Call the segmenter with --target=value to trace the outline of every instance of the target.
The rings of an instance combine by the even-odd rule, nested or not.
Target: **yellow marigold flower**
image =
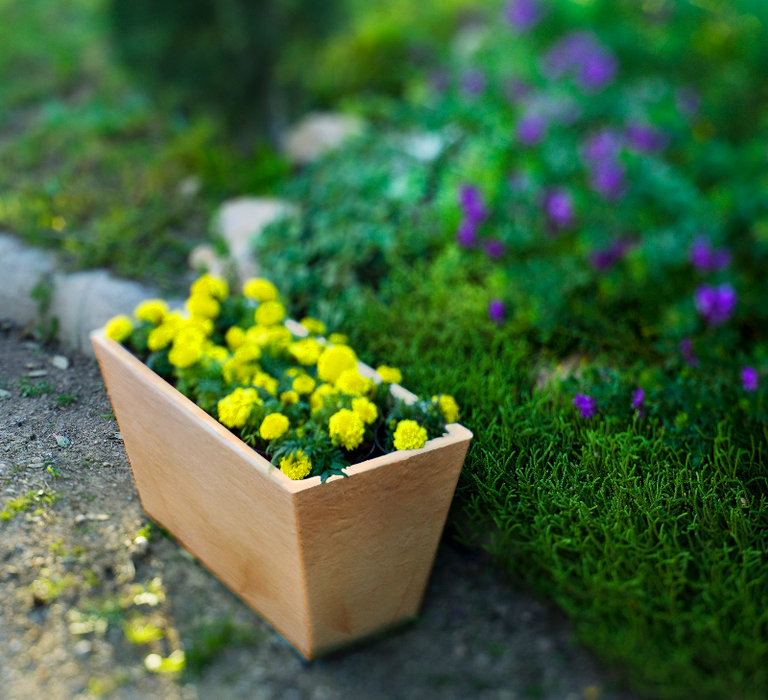
[[[306,328],[309,333],[315,335],[323,335],[326,331],[326,327],[324,323],[314,318],[306,317],[300,321],[300,324]]]
[[[303,371],[299,368],[295,367],[291,367],[286,369],[284,373],[287,377],[295,378],[303,375]]]
[[[191,329],[196,331],[205,336],[211,336],[214,329],[214,324],[211,319],[198,316],[193,316],[180,322],[177,327],[179,332],[184,329]]]
[[[262,356],[262,351],[258,346],[247,343],[242,345],[235,350],[233,357],[234,361],[242,364],[257,362]]]
[[[176,333],[176,326],[167,324],[162,324],[151,331],[148,337],[148,349],[153,352],[166,348],[172,341]]]
[[[292,389],[301,395],[306,395],[312,393],[316,385],[315,379],[307,375],[300,375],[293,380]]]
[[[293,480],[301,480],[305,478],[311,473],[312,467],[310,459],[301,451],[297,451],[295,454],[281,460],[280,465],[280,471]]]
[[[265,372],[258,370],[250,382],[255,386],[264,388],[267,392],[273,395],[276,395],[279,383],[278,380],[272,377]]]
[[[107,337],[119,343],[121,343],[129,337],[133,329],[133,325],[131,319],[125,315],[118,315],[109,320],[105,326],[105,333]]]
[[[137,319],[151,323],[155,326],[159,326],[165,318],[168,312],[168,307],[166,302],[160,299],[151,299],[143,302],[138,305],[134,311],[134,315]]]
[[[397,450],[407,450],[418,449],[424,446],[428,438],[426,429],[413,420],[401,420],[398,424],[394,434],[394,445]]]
[[[287,432],[290,426],[290,422],[287,417],[280,413],[272,413],[265,417],[260,427],[259,433],[263,440],[273,440],[279,438]]]
[[[315,340],[311,338],[306,338],[293,343],[288,347],[289,351],[298,362],[303,365],[308,366],[316,364],[319,358],[324,351],[324,347]]]
[[[196,345],[186,345],[178,346],[174,345],[170,351],[168,357],[169,362],[174,366],[180,368],[187,368],[192,366],[198,362],[202,356],[202,346]]]
[[[193,316],[197,317],[201,317],[205,319],[214,319],[218,317],[220,313],[220,303],[214,298],[205,294],[194,294],[186,301],[186,307]]]
[[[346,335],[338,333],[334,333],[329,336],[329,340],[332,344],[337,345],[345,345],[348,343],[348,339]]]
[[[280,324],[268,328],[264,336],[265,344],[277,349],[288,348],[291,342],[293,337],[290,331],[283,325]]]
[[[378,367],[376,371],[381,377],[383,382],[390,384],[399,384],[402,380],[402,375],[399,369],[383,365]]]
[[[335,383],[335,387],[344,394],[355,396],[364,396],[368,394],[374,386],[373,381],[360,375],[356,368],[347,370],[341,373]]]
[[[275,301],[278,297],[278,291],[274,284],[265,279],[259,278],[252,278],[245,281],[243,285],[243,294],[247,297],[255,299],[261,302]]]
[[[342,345],[338,345],[326,349],[320,357],[317,364],[318,370],[318,377],[322,380],[333,384],[345,370],[356,369],[357,359],[355,352],[347,346]]]
[[[324,402],[326,396],[334,395],[336,392],[335,388],[329,384],[321,384],[312,394],[310,398],[310,407],[313,413],[322,409]]]
[[[250,382],[255,373],[259,371],[258,365],[249,364],[236,361],[234,358],[231,358],[224,363],[222,370],[222,375],[225,381],[229,383],[236,381],[245,384]]]
[[[218,417],[220,422],[227,427],[232,428],[242,428],[246,423],[255,405],[262,404],[255,389],[247,388],[237,388],[230,394],[218,402]]]
[[[451,395],[442,394],[441,396],[432,396],[432,401],[438,403],[438,409],[445,419],[447,423],[453,423],[459,421],[460,414],[458,405],[455,399]]]
[[[260,304],[255,313],[255,320],[257,324],[264,326],[272,326],[281,322],[285,317],[285,308],[280,302],[274,301],[267,301]]]
[[[332,415],[329,421],[329,433],[332,440],[335,445],[340,445],[348,451],[357,448],[362,442],[364,436],[365,428],[363,421],[355,412],[347,409],[343,409]]]
[[[233,326],[225,333],[225,340],[229,348],[234,351],[238,349],[245,341],[245,331],[241,328],[237,326]]]
[[[378,410],[377,406],[366,398],[356,398],[352,400],[352,410],[367,424],[372,424],[378,419]]]
[[[280,394],[280,399],[284,404],[288,406],[292,405],[296,403],[301,399],[298,393],[294,391],[287,391]]]
[[[213,360],[220,362],[226,362],[229,358],[229,351],[225,347],[212,344],[204,349],[204,356]]]
[[[191,296],[204,295],[216,299],[220,301],[224,299],[228,296],[229,290],[227,282],[223,278],[205,274],[193,283],[190,289]]]

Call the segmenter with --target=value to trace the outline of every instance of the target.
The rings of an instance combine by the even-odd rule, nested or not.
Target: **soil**
[[[634,700],[636,696],[624,689],[621,677],[602,668],[574,636],[563,613],[516,586],[482,553],[464,550],[446,538],[441,545],[420,620],[410,628],[366,646],[313,662],[304,661],[280,636],[143,514],[117,427],[97,365],[93,359],[25,339],[17,328],[0,323],[0,511],[0,601],[0,697],[4,700],[69,700],[104,697],[132,700],[225,700],[446,699],[513,700],[531,698],[567,700]],[[70,367],[61,370],[50,363],[56,354],[66,356]],[[172,668],[182,649],[186,655],[186,670]]]

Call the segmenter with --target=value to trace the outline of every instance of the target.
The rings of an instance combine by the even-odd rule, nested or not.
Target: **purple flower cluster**
[[[697,366],[699,362],[698,358],[694,352],[692,340],[689,338],[684,338],[681,342],[680,347],[680,351],[684,361],[688,366],[693,367]]]
[[[488,308],[488,314],[490,319],[495,323],[500,324],[504,321],[505,315],[505,306],[502,300],[495,299],[490,301]]]
[[[625,170],[619,159],[622,146],[621,136],[613,130],[608,129],[597,133],[587,140],[583,149],[583,155],[590,173],[590,182],[593,189],[595,191],[608,201],[615,201],[621,198],[626,192],[625,181]]]
[[[517,125],[516,134],[520,143],[526,146],[531,146],[537,144],[544,138],[548,124],[547,119],[539,115],[530,114],[522,117]]]
[[[605,248],[593,251],[590,255],[590,262],[595,269],[602,272],[607,270],[614,266],[618,261],[622,259],[631,246],[631,240],[627,238],[620,238],[615,241]]]
[[[550,223],[555,227],[561,229],[568,228],[574,223],[575,217],[575,212],[572,198],[568,190],[562,189],[554,189],[545,194],[543,203],[545,212]]]
[[[464,248],[469,248],[475,245],[477,241],[477,230],[482,221],[487,218],[487,211],[482,196],[477,188],[466,184],[461,186],[459,193],[459,200],[463,215],[462,221],[457,234],[457,243]]]
[[[572,402],[582,419],[590,419],[597,415],[598,408],[596,399],[591,396],[584,394],[576,394]]]
[[[641,415],[643,414],[643,410],[645,397],[645,393],[642,388],[638,388],[632,395],[631,402],[631,406],[634,411]]]
[[[504,9],[504,15],[513,30],[519,33],[527,32],[533,28],[542,20],[544,13],[543,8],[539,0],[510,0],[506,5]]]
[[[731,255],[727,248],[714,249],[708,239],[704,238],[699,238],[694,243],[690,252],[690,263],[697,269],[703,272],[713,272],[722,270],[728,267],[731,261]]]
[[[663,131],[651,126],[641,124],[636,122],[629,125],[626,130],[626,136],[627,144],[636,151],[643,152],[658,152],[662,150],[667,146],[669,139],[668,135]]]
[[[591,31],[580,31],[567,34],[550,49],[544,60],[544,73],[554,80],[571,74],[581,88],[589,92],[596,92],[613,82],[618,71],[618,61],[610,49],[603,45]]]
[[[757,391],[759,383],[759,376],[757,370],[749,366],[743,367],[741,372],[742,384],[745,391],[750,392]]]
[[[698,311],[706,323],[711,326],[718,326],[723,324],[731,317],[737,302],[737,296],[735,291],[728,283],[715,287],[705,285],[698,288],[695,294],[695,304]]]

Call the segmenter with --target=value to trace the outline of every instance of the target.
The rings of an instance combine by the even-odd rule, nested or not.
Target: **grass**
[[[56,501],[56,494],[48,494],[43,491],[30,491],[29,493],[10,500],[6,502],[0,514],[0,521],[8,522],[17,514],[30,510],[41,503],[52,504]]]
[[[164,289],[175,288],[192,245],[209,237],[208,219],[220,199],[235,194],[265,192],[285,173],[285,164],[262,145],[237,148],[227,139],[219,123],[205,116],[189,117],[168,107],[151,102],[121,69],[111,56],[104,0],[3,0],[0,36],[0,228],[14,232],[31,243],[58,249],[72,268],[107,267],[124,276],[152,282]]]
[[[451,389],[463,408],[462,421],[475,433],[452,512],[452,527],[465,542],[488,549],[520,579],[550,597],[570,615],[580,638],[616,667],[623,668],[638,691],[657,698],[764,698],[768,677],[768,441],[725,418],[709,436],[710,454],[695,468],[687,452],[669,447],[661,425],[650,420],[577,420],[569,399],[554,385],[534,388],[542,361],[536,348],[506,328],[498,328],[486,319],[484,291],[459,266],[439,265],[399,272],[348,321],[355,347],[366,350],[363,360],[405,367],[404,386],[424,396]]]

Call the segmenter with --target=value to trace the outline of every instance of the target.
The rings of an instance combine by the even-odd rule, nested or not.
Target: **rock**
[[[70,439],[64,436],[56,434],[53,434],[53,438],[54,437],[59,447],[68,447],[71,443]]]
[[[216,230],[225,240],[238,277],[242,281],[259,273],[259,268],[252,251],[252,242],[267,225],[296,211],[294,206],[283,200],[267,198],[243,197],[224,202],[215,218],[214,225]]]
[[[8,399],[12,396],[11,392],[6,390],[0,389],[0,401],[3,400]]]
[[[339,146],[348,139],[361,133],[363,129],[363,122],[357,117],[335,113],[314,112],[307,115],[298,123],[289,130],[284,139],[283,148],[286,155],[291,162],[301,165],[307,164],[315,161],[323,154]]]
[[[15,238],[4,234],[0,234],[0,288],[0,308],[4,318],[23,326],[39,318],[38,302],[32,298],[32,292],[41,282],[45,282],[55,272],[55,255],[50,252],[28,248]]]
[[[37,378],[44,377],[48,375],[48,371],[46,370],[35,370],[27,372],[27,376],[30,378]]]
[[[143,536],[137,536],[129,548],[129,555],[132,560],[136,561],[146,556],[149,551],[149,542],[147,538]]]
[[[189,198],[190,199],[194,197],[200,192],[202,185],[201,179],[194,175],[185,178],[179,183],[178,190],[179,195],[185,198]]]
[[[83,639],[76,643],[73,647],[73,652],[75,656],[80,659],[85,658],[90,655],[93,649],[93,645],[91,641]]]
[[[188,259],[188,263],[191,269],[202,274],[207,272],[216,276],[225,276],[226,265],[226,261],[219,258],[216,254],[212,246],[206,244],[202,244],[195,247],[191,252]]]
[[[56,355],[50,360],[50,364],[56,368],[62,370],[67,370],[69,367],[69,360],[65,357],[61,355]]]

